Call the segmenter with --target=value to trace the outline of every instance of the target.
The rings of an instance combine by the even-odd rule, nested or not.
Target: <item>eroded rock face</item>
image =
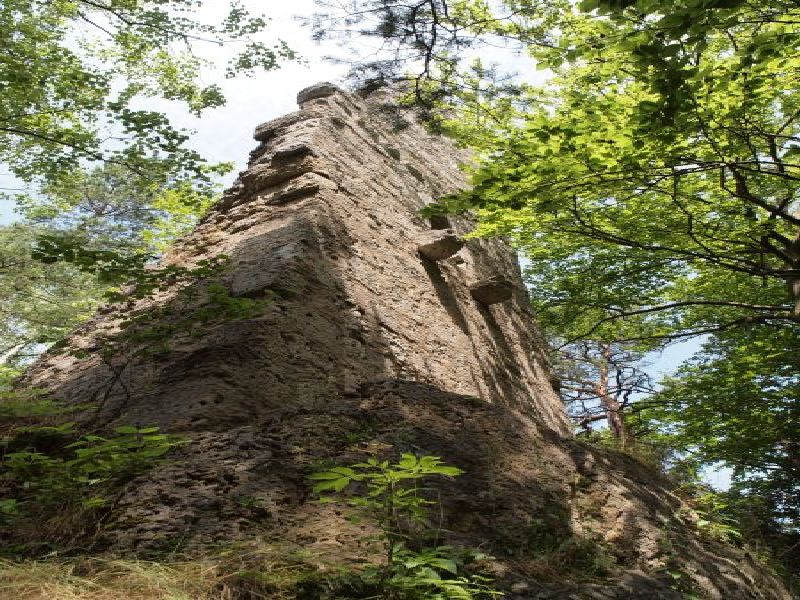
[[[399,378],[423,382],[442,390],[474,396],[535,415],[542,425],[566,436],[571,431],[559,401],[548,381],[547,367],[514,254],[500,240],[460,240],[472,224],[454,217],[449,230],[435,230],[417,212],[437,196],[455,191],[465,184],[458,162],[467,158],[444,139],[430,136],[416,123],[399,123],[393,113],[382,112],[379,96],[364,100],[324,83],[300,92],[301,111],[257,127],[256,138],[262,142],[249,167],[191,235],[179,242],[165,261],[185,265],[224,254],[231,257],[232,267],[224,282],[235,296],[258,298],[277,291],[279,299],[259,318],[218,324],[202,336],[172,339],[168,357],[125,367],[130,398],[119,385],[109,393],[107,417],[150,422],[176,430],[176,423],[191,422],[189,429],[223,429],[261,417],[278,408],[350,393],[377,379]],[[56,355],[39,363],[28,376],[33,385],[45,384],[68,400],[97,396],[108,376],[107,366]],[[516,283],[513,300],[487,310],[477,306],[470,296],[471,283],[497,274]],[[74,342],[89,348],[96,330],[89,327]],[[105,329],[114,321],[111,316],[99,325]],[[423,260],[417,251],[422,247],[430,260]]]
[[[309,101],[321,98],[326,98],[340,92],[340,89],[335,85],[328,82],[321,82],[308,87],[300,91],[297,96],[297,103],[302,105]]]
[[[658,570],[677,567],[711,598],[788,598],[780,584],[742,551],[701,538],[668,483],[635,461],[583,447],[571,438],[569,424],[552,384],[514,253],[501,240],[470,240],[431,259],[420,256],[420,240],[450,236],[459,239],[472,228],[467,218],[422,219],[418,209],[465,185],[458,163],[468,158],[444,139],[431,136],[411,119],[383,109],[387,98],[379,92],[363,98],[322,83],[299,93],[300,111],[259,126],[249,167],[190,235],[179,242],[164,261],[187,266],[224,254],[231,258],[231,270],[221,280],[233,296],[273,300],[260,314],[239,320],[211,321],[198,331],[175,334],[158,354],[127,351],[109,361],[75,358],[69,351],[48,354],[30,369],[25,382],[73,404],[97,403],[100,409],[86,415],[96,428],[128,423],[155,425],[191,440],[173,461],[130,483],[102,535],[102,543],[118,553],[147,553],[170,548],[201,548],[262,533],[340,557],[363,557],[365,531],[329,505],[310,502],[307,476],[317,464],[358,462],[366,454],[392,456],[404,451],[435,455],[466,470],[466,475],[441,485],[445,527],[452,543],[483,547],[498,557],[498,578],[514,598],[675,598],[675,594]],[[628,571],[615,585],[562,587],[540,584],[530,563],[545,544],[566,544],[573,539],[602,548],[618,571]],[[105,310],[70,338],[71,346],[95,352],[102,337],[117,332],[121,311]],[[138,304],[137,308],[176,305],[188,311],[205,301],[202,284],[190,301],[173,289]],[[476,289],[491,284],[502,293],[476,302]]]

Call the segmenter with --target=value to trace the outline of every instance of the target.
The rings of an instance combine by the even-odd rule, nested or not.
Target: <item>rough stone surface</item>
[[[469,289],[472,297],[478,302],[484,305],[490,305],[505,302],[512,299],[514,294],[514,284],[506,278],[500,275],[496,275],[471,284]]]
[[[428,223],[417,210],[465,184],[458,165],[469,158],[410,119],[399,125],[394,115],[381,110],[386,98],[380,93],[362,99],[323,84],[301,92],[302,111],[257,128],[258,146],[249,167],[193,232],[180,241],[164,262],[189,266],[222,254],[230,256],[231,270],[221,280],[234,296],[275,299],[262,313],[246,319],[209,321],[201,329],[173,335],[167,348],[143,354],[130,347],[104,363],[96,354],[104,336],[115,336],[124,313],[132,309],[170,306],[184,313],[205,305],[205,284],[197,283],[191,296],[172,289],[125,308],[106,308],[71,337],[69,349],[53,350],[31,367],[23,383],[47,390],[67,403],[98,405],[84,416],[95,431],[130,423],[153,425],[191,440],[174,459],[129,483],[100,532],[99,542],[113,552],[142,554],[200,549],[254,536],[287,541],[312,551],[353,560],[369,559],[363,540],[370,529],[350,521],[341,507],[312,502],[307,475],[321,464],[347,464],[371,455],[390,458],[402,452],[436,455],[466,471],[462,477],[437,483],[444,504],[441,524],[451,544],[478,547],[495,556],[496,582],[514,598],[676,598],[665,571],[680,571],[701,597],[716,599],[787,599],[782,584],[744,551],[700,536],[694,513],[672,492],[670,483],[630,457],[600,451],[577,443],[553,387],[515,256],[501,240],[469,240],[456,256],[435,263],[418,256],[419,239],[434,226],[449,225],[461,236],[473,227],[466,217]],[[473,300],[470,284],[496,276],[511,282],[511,299],[487,306]],[[609,564],[605,582],[586,583],[599,557]],[[74,348],[86,349],[95,358],[77,359]]]
[[[420,239],[418,250],[421,255],[426,258],[433,261],[438,261],[443,260],[452,256],[459,252],[464,245],[464,240],[450,229],[428,231],[424,232]]]
[[[298,93],[297,98],[297,102],[300,106],[311,100],[328,97],[340,92],[341,92],[340,88],[328,82],[323,82],[305,88]]]
[[[254,140],[261,142],[267,142],[276,136],[282,131],[300,121],[307,119],[307,114],[301,111],[296,111],[264,123],[257,126],[254,133]]]

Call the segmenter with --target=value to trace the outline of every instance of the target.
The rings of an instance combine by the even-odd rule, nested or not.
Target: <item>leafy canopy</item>
[[[276,68],[281,60],[294,58],[294,54],[283,42],[269,43],[259,39],[268,24],[264,17],[251,15],[235,1],[220,22],[210,24],[200,18],[211,7],[199,0],[5,0],[0,10],[0,158],[20,180],[55,183],[88,162],[103,161],[125,166],[138,180],[161,183],[169,179],[206,179],[201,156],[186,147],[187,134],[172,127],[164,114],[147,108],[148,99],[159,98],[181,102],[196,114],[225,103],[220,87],[201,83],[200,73],[210,63],[199,54],[199,47],[236,43],[240,49],[229,62],[225,75],[248,74]]]
[[[537,60],[557,71],[549,88],[530,91],[535,103],[495,124],[484,142],[486,159],[474,175],[475,190],[451,201],[450,209],[483,208],[481,233],[511,235],[531,259],[529,273],[546,320],[569,323],[568,337],[599,336],[653,339],[689,335],[754,323],[781,326],[797,321],[798,292],[786,287],[796,277],[798,216],[796,204],[800,165],[793,158],[798,152],[798,96],[788,73],[797,68],[792,46],[797,26],[783,21],[767,22],[743,9],[736,19],[710,25],[707,19],[686,34],[677,35],[670,24],[676,16],[650,12],[639,5],[608,16],[570,14],[556,48],[531,49]],[[633,331],[613,322],[624,317],[635,317]],[[459,136],[466,127],[455,121],[450,129]],[[772,51],[752,45],[759,39]]]

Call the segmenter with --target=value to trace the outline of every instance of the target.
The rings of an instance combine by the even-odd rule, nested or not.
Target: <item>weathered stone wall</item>
[[[466,234],[471,224],[463,219],[430,223],[417,210],[465,183],[457,164],[467,156],[385,106],[380,92],[363,99],[324,84],[300,92],[300,111],[258,127],[250,166],[196,229],[177,244],[165,262],[188,266],[222,254],[232,257],[224,283],[236,297],[275,299],[262,313],[240,320],[213,319],[196,331],[171,334],[168,346],[143,352],[123,344],[113,356],[101,352],[126,311],[171,306],[172,312],[200,308],[207,296],[199,284],[191,302],[175,288],[124,308],[106,308],[71,337],[69,347],[49,353],[31,368],[23,383],[45,389],[66,402],[97,405],[83,416],[83,426],[103,430],[122,423],[154,424],[191,440],[173,460],[130,482],[117,499],[112,513],[94,531],[94,547],[122,553],[180,552],[254,538],[299,547],[346,563],[371,559],[364,526],[351,524],[337,507],[311,502],[307,475],[322,464],[348,464],[368,455],[390,457],[402,452],[437,455],[467,472],[453,481],[438,482],[444,507],[440,525],[450,544],[484,548],[494,555],[499,584],[511,599],[681,599],[670,572],[678,572],[699,596],[716,599],[789,599],[780,582],[744,551],[700,535],[695,514],[672,491],[669,481],[632,459],[577,444],[553,390],[514,254],[501,240],[470,240],[454,255],[442,258],[460,245],[458,238],[433,227],[452,226],[456,234]],[[587,584],[601,559],[609,562],[606,583]],[[473,289],[476,283],[497,277],[494,287]],[[84,349],[91,358],[75,358],[74,348]]]
[[[277,292],[282,298],[261,318],[224,324],[199,339],[173,340],[168,359],[129,366],[111,393],[110,411],[124,400],[126,418],[171,427],[189,418],[191,430],[227,428],[289,404],[330,401],[338,395],[352,395],[369,382],[398,378],[425,383],[445,391],[477,397],[534,415],[539,422],[566,436],[569,429],[562,407],[549,382],[544,358],[514,253],[500,240],[470,240],[458,254],[439,262],[421,258],[416,247],[432,233],[431,224],[417,213],[423,206],[465,184],[458,162],[467,158],[446,140],[428,135],[419,124],[382,109],[385,99],[378,93],[365,100],[323,84],[300,93],[300,111],[259,126],[254,137],[260,142],[247,169],[193,233],[177,245],[166,261],[185,265],[222,254],[233,258],[229,284],[233,295],[257,298]],[[41,362],[31,373],[30,382],[58,388],[61,397],[80,399],[106,392],[104,365],[80,364],[63,356]],[[513,284],[512,300],[487,306],[473,300],[468,286],[491,276],[500,276]],[[469,232],[470,223],[455,217],[451,226],[459,233]],[[79,343],[91,347],[91,328]]]

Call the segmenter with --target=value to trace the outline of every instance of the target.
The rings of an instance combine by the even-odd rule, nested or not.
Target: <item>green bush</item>
[[[26,427],[18,429],[5,444],[5,452],[0,463],[0,482],[7,497],[0,499],[0,512],[8,517],[19,513],[21,508],[41,509],[56,503],[72,502],[87,507],[101,507],[109,501],[108,492],[157,464],[172,449],[184,443],[180,438],[159,432],[157,427],[122,426],[115,429],[114,434],[106,437],[95,435],[77,435],[73,423],[50,427]]]

